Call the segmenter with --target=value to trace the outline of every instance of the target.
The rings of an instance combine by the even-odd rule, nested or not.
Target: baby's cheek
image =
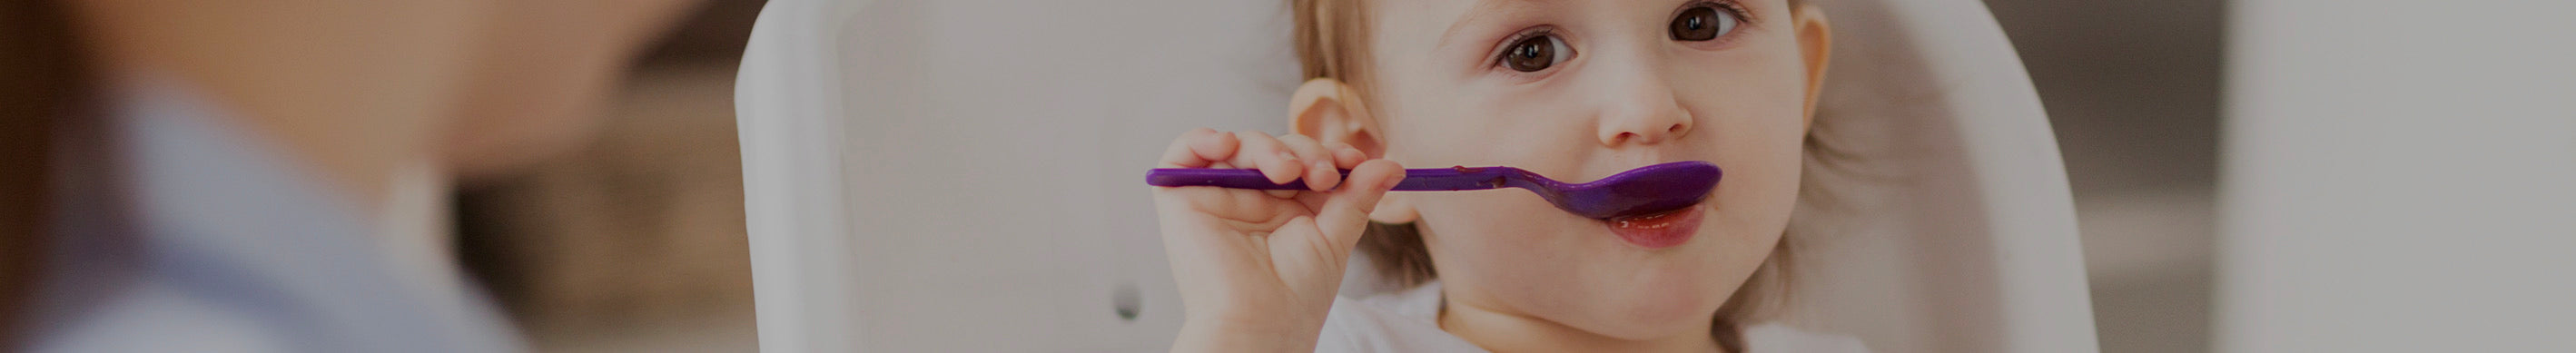
[[[1575,223],[1589,220],[1563,212],[1523,189],[1498,190],[1455,193],[1436,200],[1425,200],[1422,216],[1436,244],[1434,257],[1437,262],[1445,255],[1457,261],[1447,261],[1459,265],[1456,273],[1463,275],[1484,272],[1507,274],[1517,277],[1556,274],[1566,266],[1547,266],[1550,261],[1569,261],[1569,251],[1586,239]],[[1451,272],[1444,268],[1443,277],[1450,277]]]
[[[1713,198],[1723,228],[1733,232],[1776,233],[1777,228],[1784,225],[1800,191],[1801,177],[1806,166],[1805,149],[1806,132],[1799,112],[1803,109],[1792,102],[1744,106],[1742,116],[1718,117],[1709,132],[1714,140],[1705,152],[1725,171]]]

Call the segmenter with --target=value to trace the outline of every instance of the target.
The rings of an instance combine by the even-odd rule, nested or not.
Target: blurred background
[[[735,69],[763,0],[716,0],[701,6],[633,66],[594,139],[585,147],[549,163],[459,183],[455,197],[458,255],[501,303],[537,351],[552,352],[747,352],[756,350],[751,279],[742,208],[742,180],[732,101]]]
[[[749,351],[756,346],[732,99],[733,73],[762,0],[722,0],[704,6],[635,67],[598,138],[580,152],[512,174],[464,182],[457,195],[460,254],[505,305],[540,350],[560,352]],[[2098,328],[2104,352],[2187,352],[2209,350],[2212,262],[2223,3],[2217,0],[2113,1],[1991,0],[1986,1],[2017,47],[2050,113],[2076,197]]]

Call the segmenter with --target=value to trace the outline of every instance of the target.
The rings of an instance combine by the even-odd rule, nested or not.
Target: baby
[[[1768,326],[1748,335],[1748,325],[1781,286],[1776,282],[1787,255],[1782,239],[1799,194],[1814,106],[1825,72],[1832,33],[1821,9],[1792,0],[1543,1],[1539,0],[1293,0],[1297,45],[1307,80],[1290,98],[1291,135],[1197,130],[1178,137],[1160,161],[1162,168],[1255,168],[1275,183],[1304,179],[1311,191],[1271,191],[1190,187],[1154,188],[1164,241],[1186,310],[1175,351],[1457,351],[1544,352],[1584,351],[1735,352],[1785,349],[1859,351],[1856,341]],[[1725,169],[1724,179],[1706,200],[1643,226],[1572,215],[1521,189],[1388,194],[1405,166],[1513,166],[1567,181],[1589,181],[1640,166],[1687,160],[1709,161]],[[1377,270],[1411,290],[1336,304],[1342,275],[1353,251],[1369,253]]]

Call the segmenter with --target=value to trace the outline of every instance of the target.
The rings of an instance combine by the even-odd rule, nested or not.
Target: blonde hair
[[[1367,69],[1370,58],[1369,15],[1360,0],[1290,0],[1294,23],[1294,41],[1304,80],[1331,79],[1342,81],[1362,97],[1368,97],[1372,83]],[[1793,221],[1765,261],[1714,314],[1711,334],[1727,351],[1742,351],[1741,324],[1773,318],[1775,308],[1785,306],[1790,286],[1788,275],[1801,234],[1813,231],[1795,221],[1799,214],[1793,212]],[[1415,223],[1393,224],[1371,222],[1357,247],[1359,252],[1368,256],[1381,279],[1398,288],[1417,286],[1438,277],[1421,234]],[[1804,172],[1809,176],[1802,179],[1798,202],[1810,206],[1830,196],[1812,186],[1820,169],[1828,169],[1851,156],[1818,137],[1828,124],[1819,120],[1805,140]],[[1789,0],[1789,8],[1796,12],[1802,1]]]

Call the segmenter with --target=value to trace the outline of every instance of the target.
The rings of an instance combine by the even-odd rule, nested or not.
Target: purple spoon
[[[1640,167],[1587,183],[1565,183],[1517,168],[1505,167],[1460,167],[1429,169],[1406,169],[1406,178],[1394,187],[1394,191],[1446,191],[1479,190],[1513,187],[1530,190],[1560,208],[1577,215],[1599,219],[1646,215],[1688,207],[1704,200],[1721,178],[1722,172],[1716,165],[1701,161],[1679,161]],[[1150,170],[1146,177],[1148,185],[1169,187],[1204,186],[1243,189],[1278,190],[1308,190],[1303,180],[1293,180],[1284,184],[1274,184],[1256,169],[1211,169],[1162,168]]]

